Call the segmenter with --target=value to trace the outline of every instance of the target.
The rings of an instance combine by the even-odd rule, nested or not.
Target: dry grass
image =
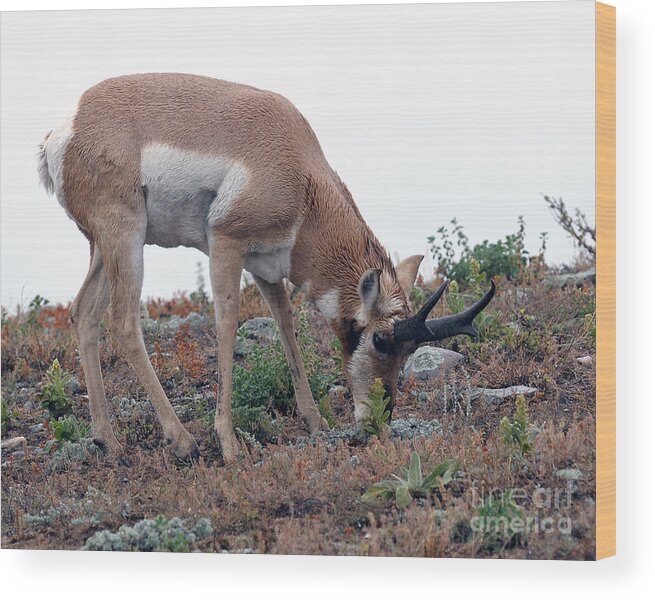
[[[576,362],[580,355],[596,356],[591,324],[594,289],[550,290],[533,281],[525,290],[505,283],[492,306],[502,323],[514,323],[511,329],[499,327],[479,343],[456,338],[448,345],[466,354],[469,363],[436,386],[412,382],[400,393],[394,418],[440,419],[442,433],[406,441],[372,438],[365,446],[354,440],[330,445],[324,438],[308,442],[298,415],[281,416],[278,440],[259,449],[246,448],[246,454],[235,466],[223,466],[210,428],[214,403],[215,341],[213,325],[199,329],[184,327],[172,334],[148,333],[147,347],[167,393],[201,447],[201,463],[188,467],[178,466],[162,444],[160,428],[145,401],[132,415],[121,413],[118,398],[146,399],[108,333],[104,332],[101,355],[108,398],[113,398],[116,434],[130,448],[124,460],[114,461],[100,454],[58,466],[41,450],[52,435],[37,395],[45,372],[55,358],[81,381],[81,389],[73,394],[76,418],[89,421],[88,402],[66,308],[52,306],[2,319],[2,396],[13,415],[3,431],[3,438],[25,435],[29,450],[2,452],[2,547],[9,548],[78,549],[93,532],[156,516],[211,519],[214,536],[195,545],[197,550],[265,553],[590,559],[594,557],[595,497],[595,368]],[[403,511],[391,501],[362,502],[361,495],[371,484],[401,472],[415,449],[420,455],[426,471],[446,459],[458,459],[461,468],[452,482],[428,498],[416,499]],[[499,537],[473,530],[481,496],[498,498],[511,489],[530,497],[537,490],[551,490],[548,506],[517,500],[521,516],[569,524],[565,529]],[[527,400],[528,419],[538,429],[531,452],[523,456],[503,440],[499,421],[514,414],[513,400],[490,406],[481,399],[469,405],[461,394],[471,386],[502,387],[527,384],[541,391]],[[208,303],[180,296],[170,301],[150,301],[147,307],[150,318],[213,313]],[[310,327],[321,352],[329,355],[332,337],[322,320],[309,310]],[[268,313],[253,287],[242,296],[241,319]],[[349,395],[331,401],[338,428],[352,423]],[[557,470],[578,468],[582,476],[569,488]]]

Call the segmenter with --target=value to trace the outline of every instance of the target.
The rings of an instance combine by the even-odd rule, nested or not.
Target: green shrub
[[[336,420],[333,413],[328,396],[325,395],[319,399],[318,404],[318,409],[321,415],[325,420],[329,428],[333,428],[336,424]]]
[[[66,387],[70,381],[71,377],[62,370],[58,359],[55,359],[46,373],[46,378],[41,395],[43,407],[46,409],[52,418],[57,419],[70,413],[72,409],[72,403],[66,393]]]
[[[278,341],[264,347],[257,346],[249,353],[246,366],[235,363],[233,367],[233,420],[236,427],[251,434],[260,442],[265,442],[277,436],[277,429],[273,420],[276,414],[288,415],[295,409],[293,383],[281,342]],[[300,311],[297,319],[298,343],[312,394],[328,423],[330,422],[329,403],[327,396],[328,389],[337,379],[333,362],[320,354],[310,333],[304,306]]]
[[[451,480],[458,467],[457,461],[451,460],[442,461],[428,476],[423,477],[420,456],[415,450],[411,456],[409,469],[403,469],[400,476],[393,475],[394,479],[381,481],[372,485],[362,496],[362,500],[367,502],[377,499],[378,497],[389,498],[395,497],[396,506],[400,509],[404,509],[411,503],[413,498],[422,498],[427,496],[434,490],[443,489]]]
[[[472,260],[477,261],[477,273],[473,274],[477,279],[481,274],[483,282],[497,276],[503,276],[509,279],[516,279],[527,264],[528,253],[525,247],[525,220],[519,215],[517,232],[506,236],[504,240],[493,242],[485,240],[471,249],[468,238],[455,218],[451,220],[452,228],[440,227],[437,231],[437,235],[428,237],[431,255],[437,263],[437,271],[450,279],[463,283],[468,282],[472,275]],[[545,236],[542,236],[542,246],[540,250],[540,257],[545,251]]]
[[[386,397],[384,385],[380,378],[376,378],[368,393],[368,401],[362,402],[369,410],[369,414],[365,417],[363,425],[365,431],[373,435],[379,436],[389,428],[389,424],[391,412],[387,408],[391,398]]]

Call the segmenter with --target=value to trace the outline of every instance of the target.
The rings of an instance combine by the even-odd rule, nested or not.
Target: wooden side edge
[[[600,559],[615,555],[616,551],[616,294],[616,126],[616,22],[615,7],[596,2],[595,6],[596,30],[596,104],[595,108],[596,138],[596,180],[597,274],[597,359],[596,492],[596,558]]]

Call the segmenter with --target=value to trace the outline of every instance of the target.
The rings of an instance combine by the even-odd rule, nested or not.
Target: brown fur
[[[176,74],[141,74],[108,79],[89,89],[81,97],[64,157],[63,195],[68,212],[92,243],[92,260],[88,277],[72,308],[89,391],[96,437],[113,451],[120,449],[109,422],[97,353],[98,325],[107,304],[111,301],[112,327],[153,403],[165,433],[183,458],[198,452],[196,444],[177,419],[148,359],[140,329],[139,309],[143,264],[142,250],[148,220],[140,170],[141,152],[146,145],[156,143],[237,161],[248,171],[248,180],[219,224],[211,227],[208,235],[211,279],[215,301],[219,347],[219,394],[215,426],[226,461],[235,458],[239,449],[231,424],[231,362],[238,315],[239,278],[250,249],[296,236],[291,254],[290,281],[309,290],[310,298],[317,299],[329,291],[338,290],[339,317],[330,324],[344,345],[346,366],[356,349],[358,356],[358,372],[364,372],[355,404],[373,375],[382,376],[389,387],[397,375],[400,358],[386,359],[372,349],[370,338],[377,327],[388,336],[394,320],[408,315],[408,295],[421,259],[417,257],[403,263],[398,274],[389,257],[365,223],[348,189],[329,165],[308,122],[288,100],[272,92],[200,76]],[[292,373],[300,411],[313,432],[324,424],[311,397],[293,331],[288,300],[281,282],[274,284],[256,280],[277,320]],[[379,273],[379,294],[364,312],[359,286],[364,274],[371,269]],[[355,335],[363,340],[356,348],[346,342]]]

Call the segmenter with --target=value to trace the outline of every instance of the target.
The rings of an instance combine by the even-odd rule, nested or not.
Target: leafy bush
[[[58,360],[56,358],[46,373],[46,380],[41,395],[43,407],[46,409],[52,418],[57,419],[70,413],[72,408],[72,403],[66,393],[66,387],[70,381],[71,377],[63,371]]]
[[[461,284],[471,279],[472,260],[477,261],[478,275],[482,274],[482,281],[498,276],[503,276],[510,280],[518,277],[527,264],[528,252],[525,247],[525,219],[519,215],[517,231],[496,242],[485,240],[471,249],[468,238],[455,218],[451,219],[452,229],[442,226],[437,231],[437,235],[427,237],[432,257],[437,263],[437,272]],[[546,236],[542,233],[542,245],[538,255],[542,258],[545,252]]]
[[[371,501],[379,497],[390,498],[395,497],[396,506],[400,509],[404,509],[411,503],[413,498],[424,498],[434,490],[443,489],[451,480],[457,469],[457,462],[453,460],[447,460],[440,463],[427,477],[423,478],[420,457],[415,450],[411,456],[409,469],[403,469],[400,476],[393,475],[394,479],[381,481],[370,486],[362,497],[362,501]]]
[[[86,423],[78,421],[74,415],[66,416],[50,423],[53,431],[53,440],[48,441],[45,447],[46,452],[50,453],[53,449],[57,450],[65,442],[71,442],[75,443],[79,442],[83,439],[89,437],[90,429]]]
[[[386,397],[384,385],[380,378],[376,378],[368,393],[368,400],[362,403],[369,409],[369,413],[364,420],[364,430],[371,434],[379,436],[389,428],[390,412],[387,408],[391,398]]]

